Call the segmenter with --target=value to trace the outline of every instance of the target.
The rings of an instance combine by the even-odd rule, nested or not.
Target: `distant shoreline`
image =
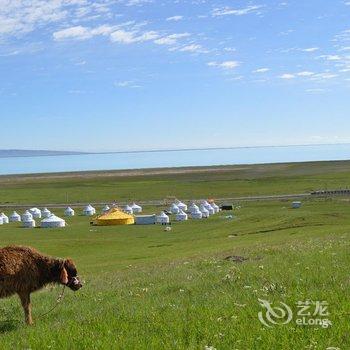
[[[281,146],[226,148],[187,149],[167,151],[163,150],[102,153],[88,153],[64,155],[60,153],[41,155],[22,157],[13,157],[3,158],[0,162],[0,175],[7,175],[61,173],[74,172],[78,173],[96,171],[108,172],[112,170],[125,170],[129,173],[133,173],[137,169],[150,169],[169,168],[174,169],[184,167],[202,167],[259,164],[313,162],[326,161],[350,160],[350,144],[335,145]]]
[[[0,150],[0,158],[19,158],[38,157],[59,156],[80,155],[90,154],[86,152],[64,151],[59,151],[37,150]]]
[[[18,150],[14,149],[4,150],[0,150],[0,158],[26,157],[40,157],[80,155],[88,155],[111,154],[126,154],[149,153],[172,152],[180,152],[222,150],[256,149],[267,148],[277,148],[300,147],[308,147],[331,146],[339,146],[350,145],[350,143],[325,143],[323,144],[307,144],[285,145],[240,146],[228,147],[217,147],[195,148],[166,149],[133,150],[117,151],[103,151],[99,152],[75,151],[63,151],[41,150]]]
[[[234,170],[246,170],[255,168],[269,168],[279,170],[283,167],[286,167],[294,165],[303,165],[307,166],[324,165],[338,166],[347,164],[350,164],[350,160],[327,160],[323,161],[308,161],[290,162],[268,163],[244,164],[221,165],[199,166],[191,166],[144,168],[132,169],[118,169],[71,171],[61,172],[32,173],[22,174],[10,174],[0,175],[0,183],[14,180],[18,181],[30,179],[40,180],[47,179],[61,179],[68,178],[75,179],[80,178],[84,179],[88,178],[92,179],[96,178],[125,177],[165,175],[172,175],[191,174],[195,173],[202,174],[214,172],[221,173]]]

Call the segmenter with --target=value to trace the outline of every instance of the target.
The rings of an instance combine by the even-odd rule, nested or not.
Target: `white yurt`
[[[33,216],[27,209],[23,215],[22,213],[21,220],[23,222],[29,221],[33,220]]]
[[[86,216],[92,216],[96,214],[96,211],[94,207],[93,208],[90,204],[88,205],[84,208],[83,213]]]
[[[40,219],[42,214],[41,215],[41,210],[35,207],[30,209],[29,210],[29,211],[32,215],[34,219]]]
[[[215,214],[215,211],[211,205],[212,204],[209,204],[205,199],[202,203],[202,207],[203,205],[207,210],[209,213],[209,215],[211,215]]]
[[[137,203],[133,203],[131,206],[131,207],[133,211],[133,213],[140,213],[142,212],[142,208],[141,206],[136,204]]]
[[[132,215],[133,213],[133,209],[128,205],[126,205],[123,210],[125,213]]]
[[[30,219],[32,220],[23,221],[22,223],[22,227],[25,228],[34,228],[36,227],[36,223],[34,219]]]
[[[53,214],[46,218],[41,221],[41,227],[44,228],[52,228],[65,227],[65,220],[61,219]]]
[[[105,205],[102,209],[102,214],[103,214],[107,213],[110,209],[111,208],[107,205]]]
[[[215,210],[209,203],[208,206],[204,207],[208,210],[209,214],[210,215],[214,215],[215,214]]]
[[[201,205],[205,207],[209,206],[209,204],[206,200],[202,200],[204,201],[201,201]]]
[[[0,225],[3,225],[4,224],[3,219],[4,218],[0,217]]]
[[[3,224],[8,224],[9,222],[9,218],[3,213],[1,213],[0,216],[1,220],[2,218]]]
[[[183,211],[187,211],[187,205],[180,201],[179,200],[176,204],[179,209]]]
[[[208,210],[202,205],[200,207],[200,212],[202,213],[202,217],[204,218],[208,218],[209,216],[210,215]]]
[[[169,210],[172,214],[176,214],[180,213],[180,208],[174,203],[173,203],[170,208]]]
[[[180,210],[180,211],[176,216],[176,221],[184,221],[188,220],[188,216],[184,211]]]
[[[9,221],[12,222],[20,222],[21,220],[21,218],[19,214],[15,211],[14,211],[9,218]]]
[[[218,213],[220,210],[219,206],[214,202],[212,203],[211,204],[212,208],[214,209],[215,213]]]
[[[203,215],[197,206],[197,210],[191,212],[191,218],[194,219],[202,219]]]
[[[188,209],[190,213],[199,211],[199,207],[194,203],[192,203],[189,207]]]
[[[165,212],[161,212],[161,214],[156,217],[156,222],[162,224],[168,224],[170,221],[169,216],[166,215]]]
[[[67,207],[64,212],[64,215],[68,217],[71,217],[75,215],[75,211],[70,207]]]
[[[50,210],[49,210],[46,208],[44,208],[41,213],[43,218],[46,218],[50,216],[51,214]]]

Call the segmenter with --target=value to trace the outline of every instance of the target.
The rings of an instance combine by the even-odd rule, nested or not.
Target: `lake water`
[[[90,154],[78,155],[56,156],[0,158],[0,175],[13,174],[44,173],[57,172],[101,170],[110,170],[167,167],[198,166],[225,165],[267,163],[294,162],[310,161],[333,160],[346,160],[350,159],[350,144],[342,145],[325,145],[303,146],[271,147],[260,147],[202,150],[162,151],[154,151],[150,152]]]

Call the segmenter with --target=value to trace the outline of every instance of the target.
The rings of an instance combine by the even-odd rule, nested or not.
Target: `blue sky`
[[[112,150],[184,148],[327,143],[350,142],[350,1],[342,0],[257,0],[251,1],[153,0],[0,0],[0,114],[1,126],[0,148],[16,148],[101,151]]]

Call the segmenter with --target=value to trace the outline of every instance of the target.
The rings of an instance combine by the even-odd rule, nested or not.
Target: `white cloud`
[[[295,75],[290,73],[287,73],[283,74],[279,76],[281,79],[290,80],[295,78]]]
[[[167,21],[179,21],[183,19],[183,16],[177,15],[175,16],[174,16],[166,18]]]
[[[122,29],[121,29],[111,33],[110,37],[112,42],[116,42],[121,43],[128,44],[132,43],[137,42],[136,37],[136,32],[134,31],[126,31]]]
[[[74,63],[76,66],[82,66],[86,65],[87,62],[84,60],[80,60]]]
[[[342,32],[334,37],[333,41],[338,42],[346,42],[350,41],[350,29],[349,29],[342,31]]]
[[[53,36],[55,40],[76,39],[86,39],[91,37],[91,33],[90,32],[87,28],[80,26],[74,26],[76,27],[72,27],[61,30],[53,33]]]
[[[238,51],[234,48],[230,47],[224,47],[224,51],[229,52],[233,52]]]
[[[320,88],[310,88],[312,89],[307,89],[306,92],[318,94],[319,93],[323,93],[327,91],[327,90]]]
[[[56,41],[68,40],[69,39],[82,40],[89,39],[95,36],[109,36],[111,41],[121,43],[127,44],[150,41],[157,39],[160,35],[154,31],[145,31],[141,32],[132,28],[131,30],[120,29],[121,26],[113,26],[103,25],[94,28],[90,28],[81,26],[76,26],[64,29],[53,33],[53,36]]]
[[[103,25],[95,28],[91,28],[80,26],[75,26],[67,28],[54,32],[53,35],[54,40],[59,41],[66,40],[70,39],[81,40],[89,39],[95,36],[104,35],[109,35],[114,29],[114,27],[109,26],[105,25]]]
[[[265,73],[271,70],[268,68],[260,68],[255,70],[254,69],[253,73]]]
[[[155,43],[159,45],[174,45],[179,41],[177,40],[182,39],[190,36],[190,34],[188,33],[181,33],[177,34],[173,34],[161,37],[158,39],[154,40]]]
[[[50,24],[56,24],[68,26],[86,20],[98,17],[102,12],[105,18],[109,16],[111,11],[109,7],[113,1],[105,0],[92,1],[90,0],[0,0],[0,36],[16,36],[28,33]]]
[[[136,31],[128,31],[121,29],[111,33],[110,37],[112,42],[116,42],[128,44],[142,42],[151,41],[156,39],[160,36],[157,32],[153,31],[147,31],[140,33]]]
[[[207,63],[208,66],[220,68],[230,70],[237,68],[239,66],[239,62],[235,61],[226,61],[222,62],[211,62]]]
[[[279,76],[279,78],[287,80],[290,80],[295,78],[300,77],[308,78],[317,76],[318,75],[313,72],[309,71],[300,71],[302,72],[292,73],[286,73]]]
[[[131,80],[126,80],[128,81],[122,81],[116,82],[113,84],[117,87],[122,88],[141,88],[141,85],[137,84],[136,82]]]
[[[125,4],[128,6],[139,6],[144,4],[151,3],[154,1],[152,0],[127,0]]]
[[[239,9],[235,9],[225,6],[227,7],[216,8],[212,11],[212,15],[215,17],[222,16],[231,15],[240,16],[258,12],[264,6],[256,5],[252,5],[244,8]]]
[[[45,26],[52,24],[64,25],[66,28],[56,30],[56,32],[63,32],[56,35],[56,39],[65,36],[73,38],[75,36],[80,39],[100,34],[95,34],[84,30],[81,23],[99,18],[109,19],[113,17],[116,18],[119,14],[115,13],[115,8],[111,7],[117,3],[129,6],[140,5],[152,2],[151,0],[98,0],[94,1],[90,0],[0,0],[0,37],[9,36],[16,36],[26,34]],[[101,25],[100,29],[105,27]]]
[[[341,56],[337,55],[321,55],[323,56],[319,56],[319,58],[323,58],[328,61],[338,61],[342,59]]]
[[[279,35],[282,36],[287,36],[296,31],[294,30],[296,29],[288,29],[288,30],[280,32]]]
[[[146,31],[144,32],[136,38],[138,40],[136,41],[142,42],[147,41],[154,40],[158,38],[159,38],[159,34],[155,31]]]
[[[170,46],[169,51],[176,51],[192,53],[204,53],[208,52],[200,44],[191,42],[186,43],[185,39],[191,36],[189,33],[184,33],[162,34],[153,30],[145,30],[144,26],[148,24],[144,22],[136,23],[131,21],[112,26],[104,25],[96,27],[74,26],[57,31],[52,34],[55,41],[74,40],[84,40],[99,36],[108,36],[111,42],[123,44],[133,44],[147,42],[151,42],[158,45],[163,45]]]
[[[309,48],[301,49],[301,51],[306,52],[315,52],[319,50],[319,48],[317,47],[311,47]]]
[[[185,52],[203,52],[203,49],[201,45],[197,44],[189,44],[191,45],[187,45],[179,49],[178,51]]]
[[[323,73],[319,73],[314,75],[313,78],[313,79],[318,80],[325,80],[332,79],[338,77],[338,75],[333,73],[327,72]]]
[[[92,36],[101,35],[108,35],[113,31],[115,27],[113,26],[106,25],[102,25],[97,27],[96,27],[91,30],[91,32]]]
[[[314,75],[315,73],[308,71],[303,71],[298,73],[295,75],[302,77],[309,77]]]
[[[0,0],[0,36],[9,35],[16,35],[30,32],[34,30],[35,28],[51,22],[56,22],[63,19],[67,16],[67,6],[74,5],[74,2],[59,0],[49,0],[45,1],[41,0],[34,0],[30,1],[22,0]]]

